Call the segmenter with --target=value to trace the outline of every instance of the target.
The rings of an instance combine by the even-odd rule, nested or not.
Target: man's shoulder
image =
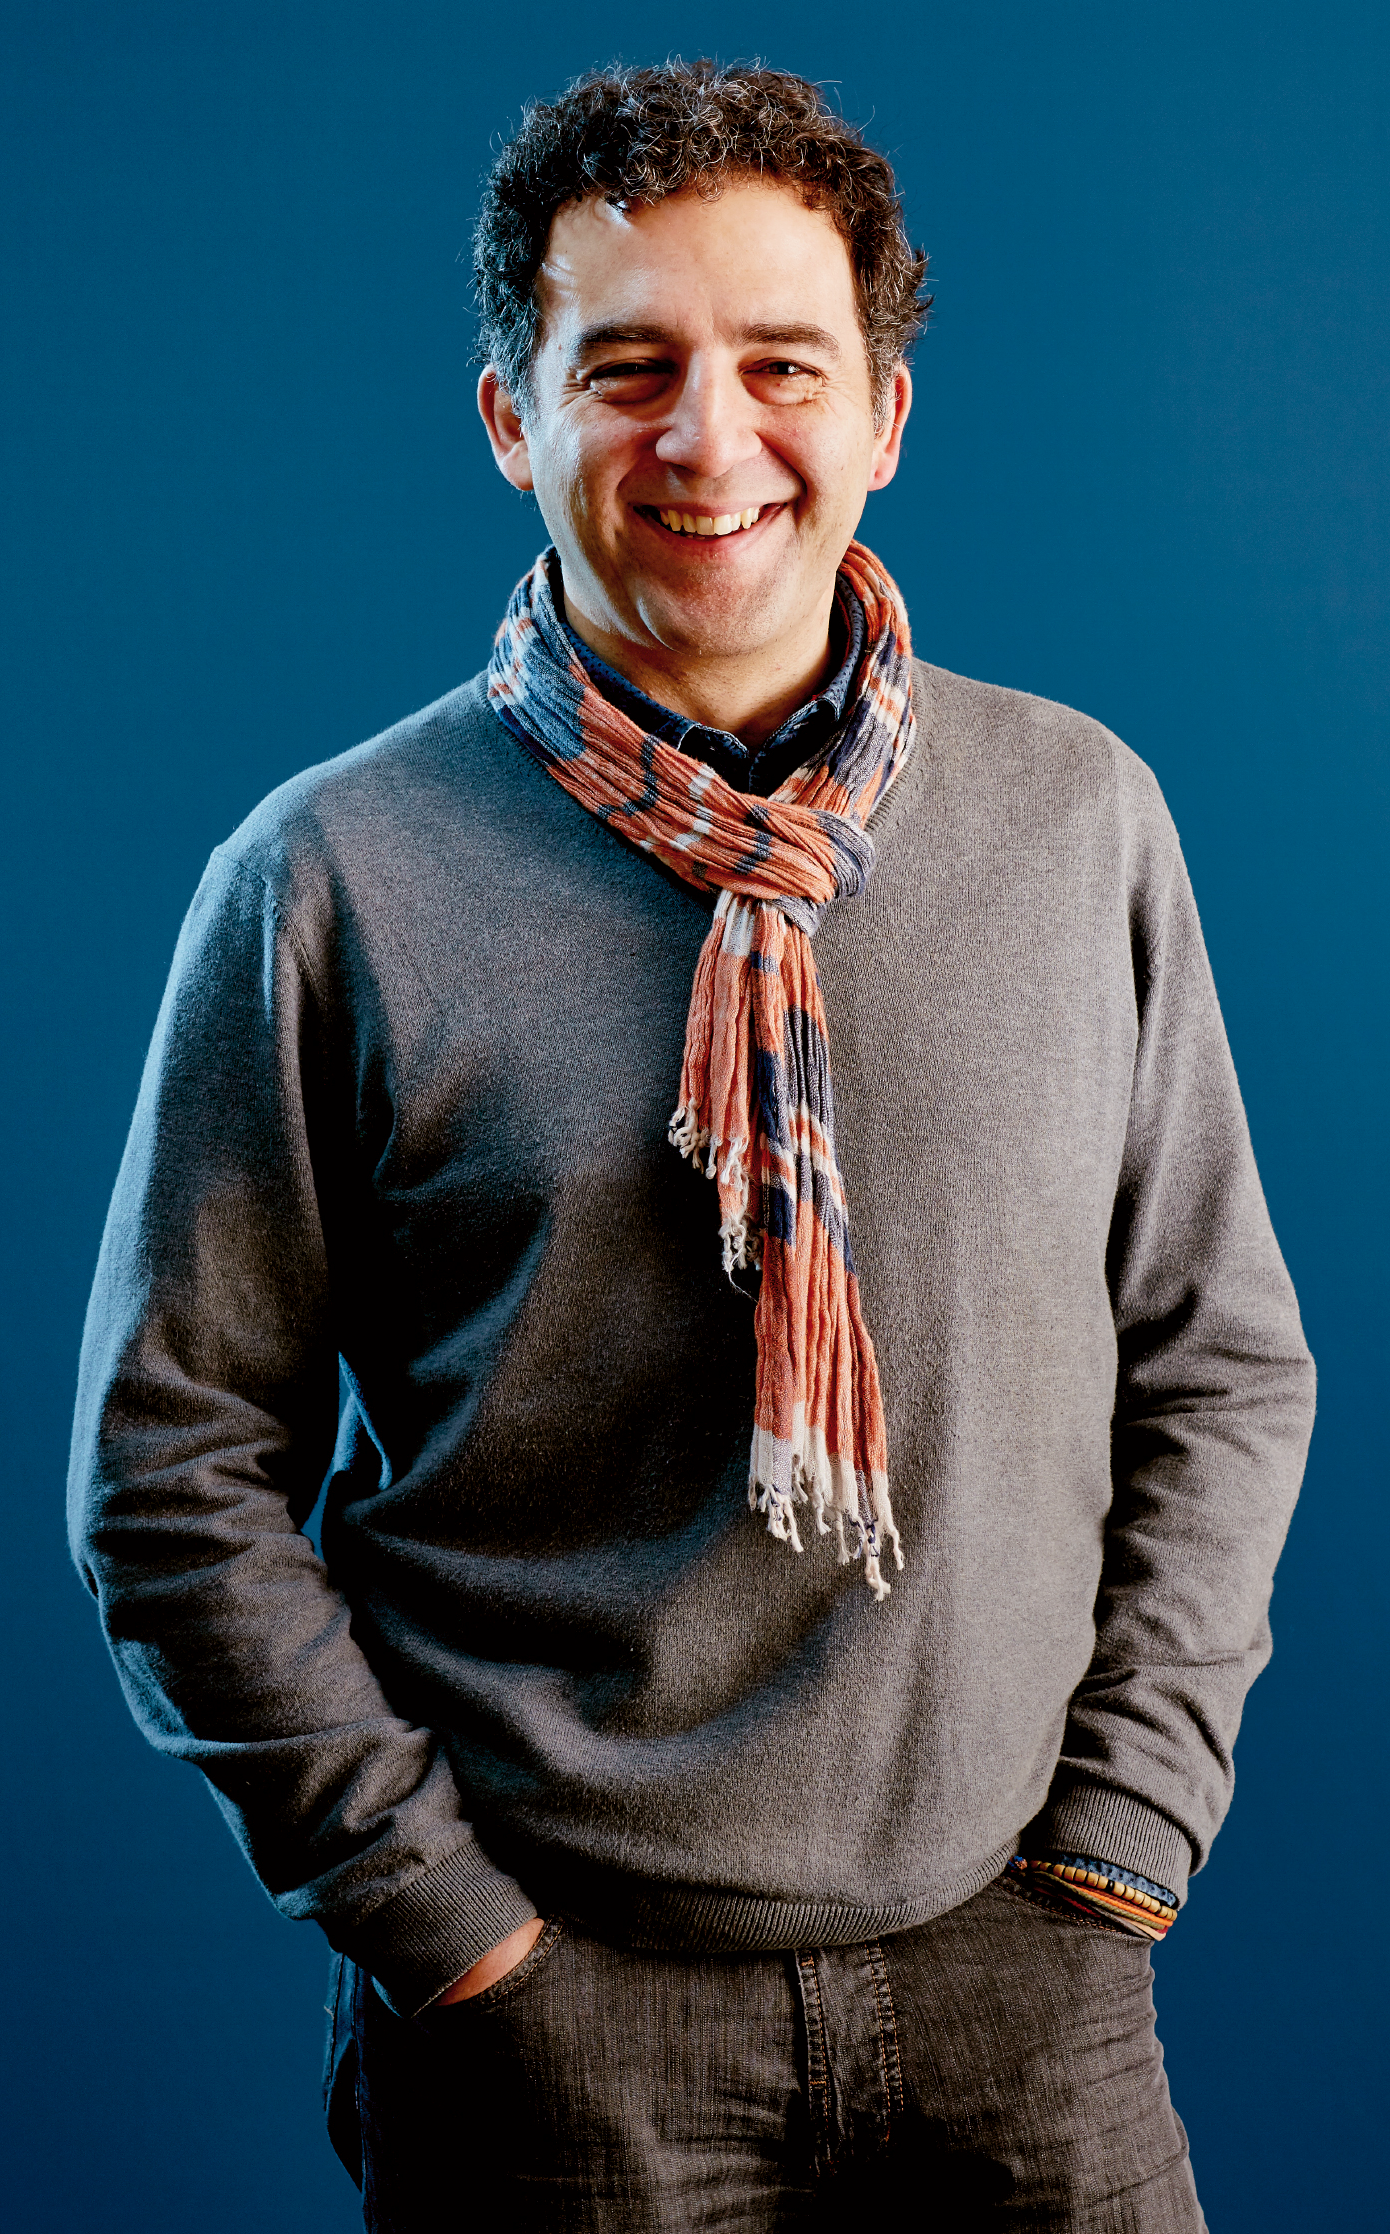
[[[1158,781],[1150,767],[1103,722],[1068,705],[1029,692],[970,678],[914,659],[914,700],[927,748],[924,760],[955,772],[964,784],[989,790],[1027,788],[1033,813],[1070,813],[1089,808],[1162,842],[1176,843],[1176,834]]]
[[[293,908],[327,887],[390,891],[404,860],[445,856],[461,866],[470,851],[491,849],[504,819],[516,820],[515,793],[526,786],[530,764],[511,742],[489,706],[482,673],[355,747],[302,770],[269,793],[215,851],[209,872],[214,878],[263,881],[279,904]]]
[[[351,920],[360,940],[390,930],[410,889],[413,905],[429,910],[466,901],[467,892],[497,877],[501,856],[522,841],[538,772],[512,742],[490,708],[482,673],[377,735],[290,778],[266,796],[212,854],[193,909],[212,935],[268,902],[310,960],[338,944],[343,926]]]
[[[1106,777],[1155,800],[1161,796],[1156,778],[1143,760],[1100,720],[1066,704],[1027,691],[973,679],[914,658],[914,696],[932,737],[943,744],[972,748],[994,762],[1025,761],[1040,774],[1066,770]]]
[[[488,705],[484,677],[480,674],[363,742],[327,760],[305,768],[263,798],[220,850],[264,872],[304,854],[332,856],[373,839],[458,808],[496,783],[500,731]]]

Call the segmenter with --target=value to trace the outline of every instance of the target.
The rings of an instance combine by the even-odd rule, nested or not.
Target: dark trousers
[[[345,1964],[337,1998],[338,2076],[329,2110],[336,2146],[362,2180],[368,2234],[443,2234],[470,2228],[623,2234],[692,2228],[782,2230],[879,2225],[949,2234],[1084,2229],[1116,2234],[1196,2234],[1203,2228],[1182,2127],[1168,2100],[1145,1942],[1051,1907],[1001,1878],[963,1906],[915,1930],[856,1947],[733,1957],[624,1952],[553,1921],[521,1966],[480,1996],[410,2021],[394,2016],[362,1973]]]

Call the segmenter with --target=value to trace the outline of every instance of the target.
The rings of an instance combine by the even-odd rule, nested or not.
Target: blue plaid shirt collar
[[[854,680],[865,647],[866,628],[859,600],[838,590],[832,626],[843,636],[843,655],[834,677],[812,698],[796,709],[771,737],[751,749],[731,733],[699,724],[658,704],[615,671],[582,641],[561,613],[565,633],[597,689],[647,733],[708,764],[736,791],[767,797],[797,767],[813,757],[843,724]]]

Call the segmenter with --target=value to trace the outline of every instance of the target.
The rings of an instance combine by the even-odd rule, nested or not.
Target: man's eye
[[[751,377],[766,380],[783,392],[792,385],[803,391],[814,387],[821,377],[815,368],[794,360],[766,360],[751,368]]]
[[[588,375],[590,386],[648,379],[658,376],[668,368],[658,361],[643,360],[609,364],[592,369]]]

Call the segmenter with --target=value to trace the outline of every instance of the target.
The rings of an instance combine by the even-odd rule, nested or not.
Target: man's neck
[[[726,659],[700,652],[643,646],[597,626],[566,600],[566,618],[574,633],[610,667],[659,705],[699,725],[729,733],[751,748],[761,744],[834,675],[836,664],[835,646],[828,619],[807,641],[751,660],[745,657]]]

